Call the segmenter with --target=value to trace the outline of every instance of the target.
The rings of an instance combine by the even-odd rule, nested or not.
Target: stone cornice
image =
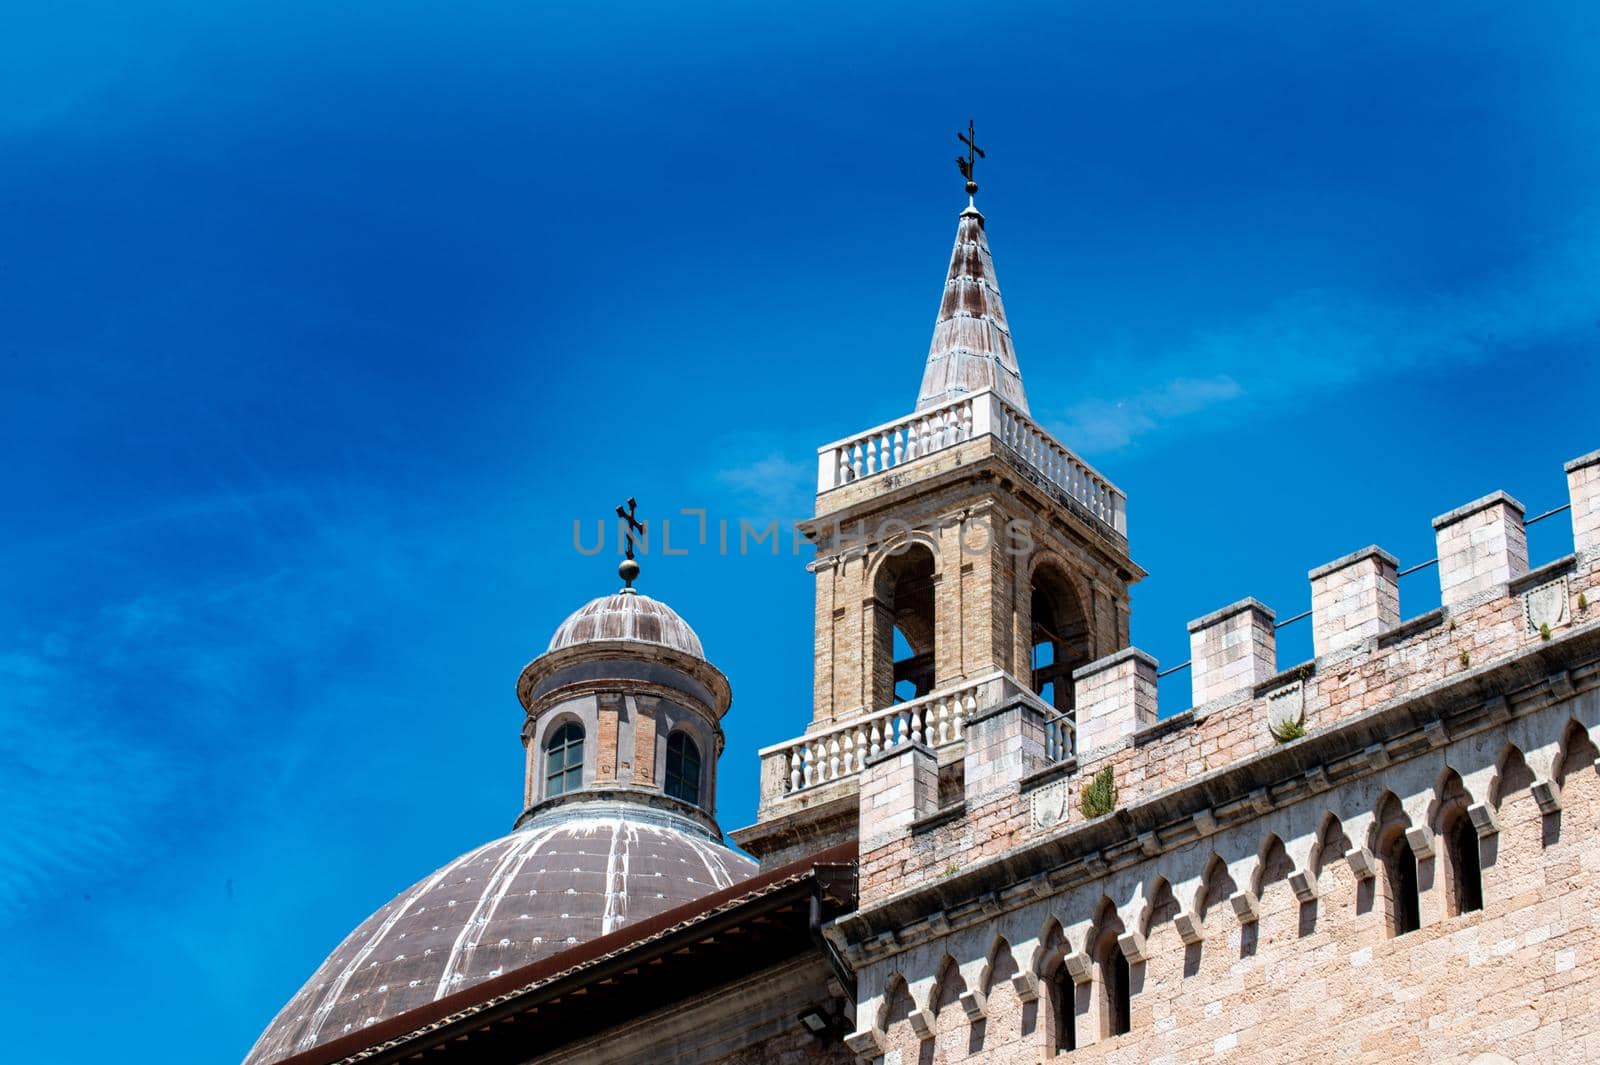
[[[1060,892],[1357,778],[1540,709],[1577,692],[1600,688],[1600,621],[1596,621],[1502,659],[1450,677],[1315,731],[1297,741],[1265,749],[1128,804],[1113,814],[1044,835],[943,878],[913,887],[837,920],[831,930],[854,963],[891,956],[952,929],[986,920],[996,912],[1018,908],[1041,896]]]

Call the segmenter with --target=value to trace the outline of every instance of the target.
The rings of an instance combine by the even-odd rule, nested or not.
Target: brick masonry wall
[[[941,1062],[1032,1063],[1054,1058],[1055,977],[1065,955],[1087,958],[1090,981],[1071,995],[1079,1046],[1069,1059],[1126,1063],[1222,1060],[1289,1062],[1474,1062],[1485,1052],[1520,1061],[1600,1059],[1600,853],[1600,770],[1588,731],[1600,725],[1600,690],[1591,690],[1514,721],[1232,827],[1225,832],[859,965],[858,1028],[880,1031],[868,1060],[890,1065]],[[1346,850],[1377,845],[1391,825],[1432,842],[1417,862],[1422,927],[1401,937],[1393,935],[1389,873],[1363,880]],[[1443,844],[1449,816],[1467,802],[1484,803],[1496,823],[1480,841],[1484,909],[1458,913],[1450,871],[1456,855]],[[1131,931],[1143,941],[1130,967],[1131,1031],[1121,1036],[1106,1035],[1099,946]],[[1560,811],[1543,812],[1530,782],[1543,772],[1560,782]],[[1259,898],[1249,918],[1231,900],[1244,892]],[[1295,876],[1317,896],[1302,902]]]
[[[1543,635],[1530,627],[1525,612],[1523,583],[1540,586],[1550,566],[1515,583],[1516,592],[1412,619],[1371,642],[1288,671],[1261,686],[1262,695],[1231,706],[1180,713],[1139,734],[1122,746],[1087,753],[1057,785],[1067,790],[1065,825],[1085,820],[1077,804],[1081,785],[1106,765],[1112,766],[1121,805],[1170,787],[1274,745],[1267,723],[1271,699],[1298,684],[1303,692],[1305,725],[1312,730],[1350,717],[1454,675],[1482,669],[1540,644]],[[1019,789],[966,811],[965,817],[927,832],[914,834],[862,855],[862,896],[864,906],[924,877],[1010,850],[1030,836],[1031,794]],[[1551,629],[1553,633],[1600,620],[1600,551],[1576,557],[1568,573],[1550,579],[1565,580],[1566,620]],[[1579,595],[1584,596],[1588,609],[1579,609]]]
[[[1093,659],[1127,645],[1130,583],[1134,570],[1124,547],[1097,539],[1079,519],[995,458],[987,437],[818,497],[814,532],[817,537],[814,713],[811,730],[885,703],[889,662],[874,653],[874,580],[886,552],[908,538],[929,547],[935,557],[936,684],[984,675],[1000,667],[1020,676],[1028,674],[1031,650],[1031,578],[1034,567],[1047,557],[1069,576],[1088,620],[1087,653]],[[1019,554],[1009,551],[1008,522],[1027,522],[1035,551]]]

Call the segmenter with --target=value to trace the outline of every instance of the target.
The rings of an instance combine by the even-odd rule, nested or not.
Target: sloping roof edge
[[[748,907],[752,908],[792,887],[816,880],[819,868],[853,866],[858,858],[857,843],[850,841],[754,877],[691,902],[375,1024],[280,1060],[273,1065],[338,1065],[363,1061],[438,1031],[460,1025],[489,1010],[534,997],[558,984],[581,985],[589,974],[607,962],[618,961],[721,916]]]

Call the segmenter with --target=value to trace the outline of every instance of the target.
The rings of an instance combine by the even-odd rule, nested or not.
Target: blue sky
[[[959,208],[954,131],[974,115],[989,155],[981,197],[1034,414],[1129,493],[1132,553],[1152,574],[1134,593],[1134,641],[1169,665],[1187,657],[1186,621],[1248,594],[1292,615],[1308,605],[1307,569],[1374,541],[1411,563],[1432,557],[1430,517],[1500,487],[1538,511],[1566,502],[1561,461],[1595,448],[1600,300],[1600,9],[1582,3],[1395,5],[960,4],[634,5],[153,3],[10,4],[0,38],[0,509],[0,924],[10,945],[0,1009],[17,1060],[206,1062],[233,1061],[347,929],[409,882],[509,826],[521,807],[516,676],[570,609],[614,587],[614,559],[578,556],[571,528],[632,494],[657,518],[691,506],[737,521],[805,516],[818,444],[905,413],[913,403]],[[802,556],[726,557],[646,558],[642,586],[684,613],[735,686],[719,803],[725,829],[753,820],[758,747],[802,731],[810,709],[811,588]],[[1571,550],[1562,517],[1535,528],[1535,562]],[[1426,572],[1402,582],[1403,614],[1438,603]],[[1282,633],[1282,665],[1310,655],[1304,624]],[[1164,713],[1188,705],[1182,675],[1162,688]]]

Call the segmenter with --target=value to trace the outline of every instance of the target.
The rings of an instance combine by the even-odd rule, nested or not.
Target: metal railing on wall
[[[1569,503],[1551,509],[1524,521],[1524,528],[1570,510],[1571,504]],[[1436,557],[1419,563],[1397,572],[1397,580],[1420,571],[1437,565],[1439,559]],[[1312,609],[1308,609],[1274,624],[1274,632],[1312,616]],[[1157,680],[1191,667],[1192,660],[1187,660],[1157,673]]]

